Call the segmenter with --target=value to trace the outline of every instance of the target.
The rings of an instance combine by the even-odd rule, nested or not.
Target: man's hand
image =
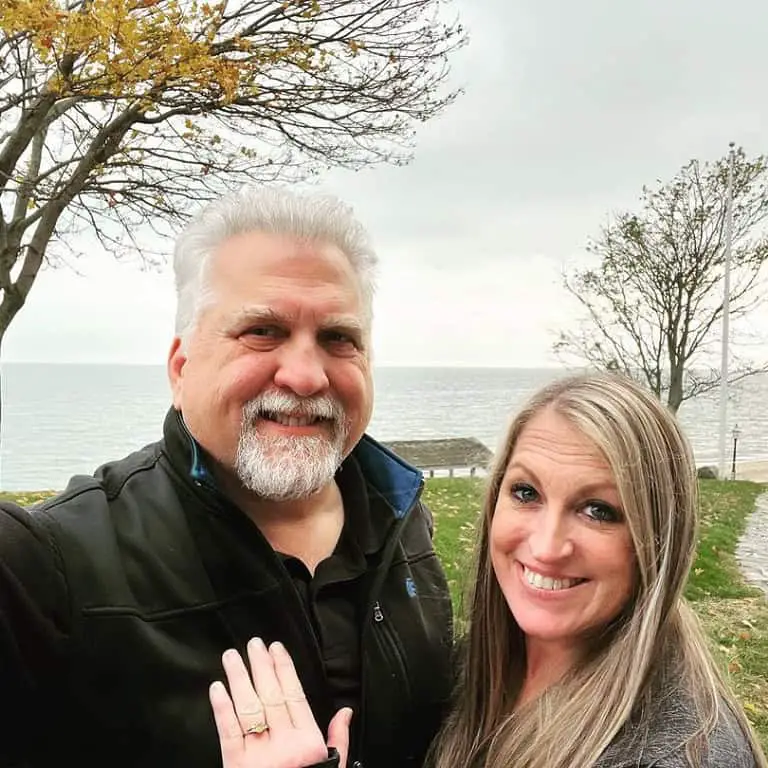
[[[210,699],[219,737],[224,768],[302,768],[324,762],[328,757],[330,748],[335,748],[340,755],[339,766],[345,768],[349,743],[349,726],[353,710],[343,708],[334,717],[329,726],[327,745],[311,711],[289,654],[280,643],[273,643],[268,650],[260,638],[254,638],[249,642],[247,650],[251,671],[250,675],[239,653],[231,649],[224,653],[222,659],[230,692],[219,680],[210,687]]]

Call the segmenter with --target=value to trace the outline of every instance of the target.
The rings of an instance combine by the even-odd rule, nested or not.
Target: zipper
[[[410,686],[408,671],[406,663],[405,655],[395,632],[390,623],[385,621],[385,617],[379,601],[375,601],[374,606],[373,618],[376,625],[380,628],[378,632],[379,637],[386,641],[385,648],[394,659],[398,668],[401,673],[403,686],[407,704],[412,703],[412,692]]]
[[[411,514],[414,507],[418,504],[424,488],[423,480],[411,507],[405,515],[397,521],[396,526],[392,533],[391,538],[386,544],[378,570],[373,580],[369,594],[374,598],[373,603],[369,603],[369,609],[373,617],[373,622],[369,625],[368,621],[363,622],[361,634],[361,716],[358,722],[358,729],[354,747],[355,753],[359,755],[362,751],[365,728],[365,704],[368,681],[368,676],[365,661],[365,652],[366,642],[379,625],[385,624],[385,616],[377,597],[388,573],[396,547],[400,541],[403,530]],[[401,668],[409,698],[411,694],[406,671],[401,663]],[[401,659],[403,654],[398,650],[395,658]]]

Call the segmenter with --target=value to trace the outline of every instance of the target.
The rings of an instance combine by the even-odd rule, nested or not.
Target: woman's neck
[[[548,688],[559,681],[575,664],[579,656],[578,648],[572,642],[546,641],[527,637],[525,642],[526,662],[525,677],[515,707],[523,706],[538,697]]]

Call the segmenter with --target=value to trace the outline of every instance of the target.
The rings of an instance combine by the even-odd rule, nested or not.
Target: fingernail
[[[279,653],[287,653],[282,643],[278,641],[276,641],[271,644],[270,648],[271,652],[273,650]]]
[[[223,660],[234,660],[238,655],[236,649],[227,649],[223,654]]]
[[[265,647],[263,640],[259,637],[255,637],[250,640],[249,644],[253,647],[257,649],[264,649]]]
[[[346,711],[345,717],[345,721],[346,727],[350,725],[353,717],[354,711],[350,708]]]

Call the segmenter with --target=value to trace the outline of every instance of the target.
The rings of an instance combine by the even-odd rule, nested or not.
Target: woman
[[[609,374],[562,379],[538,393],[512,423],[491,474],[480,524],[464,654],[455,706],[433,748],[433,768],[618,768],[622,766],[677,768],[764,768],[768,765],[739,706],[717,669],[696,621],[682,596],[696,547],[697,479],[690,448],[674,417],[653,396],[629,380]],[[224,753],[226,768],[295,768],[326,757],[321,737],[305,707],[295,721],[284,717],[266,739],[237,734],[238,755]],[[300,688],[280,650],[250,659],[262,700],[280,690],[294,700]],[[242,662],[238,668],[231,658],[227,672],[237,708],[238,687],[255,695]],[[223,685],[212,698],[220,733],[225,733],[223,712],[229,707],[230,725],[238,721]],[[285,747],[267,755],[268,741],[292,730],[312,740],[314,751],[300,755],[297,734],[284,738]],[[338,714],[328,743],[344,754],[344,713]],[[284,671],[269,677],[269,664]]]

